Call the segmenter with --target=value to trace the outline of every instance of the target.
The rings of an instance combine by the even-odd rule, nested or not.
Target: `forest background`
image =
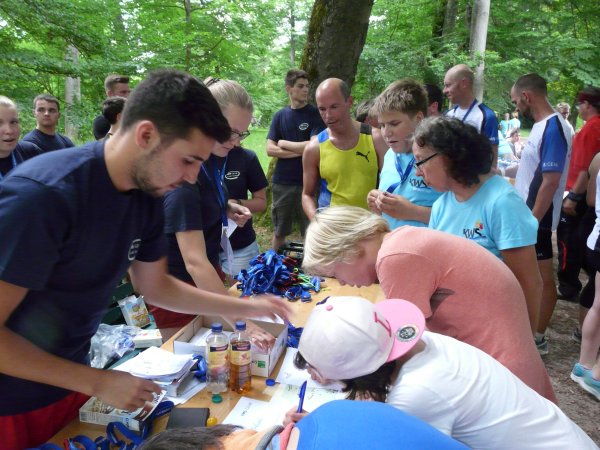
[[[150,70],[162,67],[179,68],[202,78],[209,76],[238,80],[250,92],[254,100],[257,132],[268,127],[273,113],[287,103],[283,79],[288,68],[301,66],[302,53],[307,43],[319,39],[319,33],[308,33],[311,14],[327,8],[335,15],[336,4],[353,14],[361,9],[368,14],[368,32],[364,43],[349,38],[354,31],[350,25],[329,46],[353,45],[360,57],[351,80],[353,97],[358,101],[378,95],[392,80],[408,77],[441,85],[445,71],[454,64],[465,62],[474,66],[485,58],[485,102],[500,114],[512,109],[508,93],[514,79],[525,73],[536,72],[548,79],[551,102],[565,101],[573,105],[577,91],[589,84],[600,85],[600,9],[596,0],[539,0],[491,2],[485,55],[469,52],[470,30],[473,18],[473,0],[177,0],[1,0],[0,8],[0,93],[14,99],[21,108],[22,131],[27,132],[36,125],[31,114],[31,101],[38,93],[47,92],[61,99],[63,112],[60,128],[79,143],[92,139],[91,123],[105,97],[103,81],[108,73],[131,75],[133,87]],[[264,161],[264,141],[259,148],[254,148]]]
[[[548,81],[551,104],[564,101],[574,106],[576,93],[586,85],[600,86],[600,9],[596,0],[355,0],[0,0],[0,94],[14,99],[20,106],[23,133],[35,128],[31,102],[38,93],[48,92],[62,100],[61,128],[79,144],[92,139],[91,124],[105,97],[103,81],[108,73],[131,75],[133,88],[152,69],[168,67],[186,70],[202,79],[209,76],[236,80],[246,87],[254,99],[256,122],[243,146],[256,151],[266,171],[269,160],[265,151],[266,130],[275,111],[287,104],[283,80],[289,67],[304,67],[314,79],[312,90],[324,76],[341,76],[351,83],[355,102],[378,95],[393,80],[408,77],[441,85],[446,69],[460,62],[475,66],[485,60],[483,100],[499,114],[513,110],[509,97],[510,86],[521,75],[535,71]],[[569,379],[570,370],[579,353],[579,346],[569,337],[576,324],[576,304],[559,301],[549,333],[552,349],[545,361],[563,410],[600,445],[600,405]],[[490,4],[484,53],[472,50],[472,29],[483,3]],[[271,236],[269,210],[255,224],[261,248],[268,248]],[[577,110],[573,107],[571,121],[577,124]],[[339,64],[346,62],[343,72]]]

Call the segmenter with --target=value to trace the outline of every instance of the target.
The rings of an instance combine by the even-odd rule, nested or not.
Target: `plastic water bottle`
[[[218,394],[227,390],[229,371],[228,350],[229,344],[227,336],[223,332],[223,327],[221,323],[216,322],[211,325],[212,332],[207,336],[206,343],[207,379],[207,390],[214,395]]]
[[[252,362],[251,349],[251,343],[250,339],[246,333],[246,323],[243,321],[237,321],[235,325],[235,332],[230,338],[230,366],[231,370],[229,382],[229,386],[231,390],[240,394],[247,394],[251,389],[251,366]]]

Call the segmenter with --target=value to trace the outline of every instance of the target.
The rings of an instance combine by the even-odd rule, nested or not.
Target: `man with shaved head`
[[[547,97],[547,85],[545,79],[534,72],[520,77],[513,86],[510,93],[512,103],[523,116],[531,118],[535,122],[529,136],[517,169],[515,187],[517,191],[529,207],[539,223],[536,247],[538,265],[543,282],[542,300],[536,334],[536,343],[541,355],[548,354],[548,346],[545,331],[550,321],[557,299],[553,268],[553,254],[551,236],[558,224],[568,172],[572,141],[570,132],[562,116],[556,112],[550,104]]]
[[[316,101],[319,112],[327,128],[312,139],[305,149],[303,156],[303,182],[302,205],[307,216],[311,221],[319,207],[347,205],[367,208],[367,195],[371,190],[376,188],[378,173],[381,169],[387,147],[379,130],[367,124],[362,124],[351,117],[352,99],[348,85],[342,79],[330,78],[323,81],[318,87],[316,93]],[[314,200],[318,193],[318,201]]]
[[[474,73],[466,64],[459,64],[448,70],[445,76],[443,92],[454,106],[446,112],[446,116],[454,117],[467,124],[474,126],[482,134],[488,137],[493,147],[495,158],[494,165],[496,164],[497,158],[499,138],[498,137],[498,121],[495,113],[483,103],[476,99],[473,91]]]

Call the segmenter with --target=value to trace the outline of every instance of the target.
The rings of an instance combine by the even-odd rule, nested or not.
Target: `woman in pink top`
[[[341,284],[366,286],[379,282],[386,298],[403,298],[416,304],[424,313],[429,330],[452,337],[472,345],[491,355],[537,392],[552,401],[557,402],[549,378],[532,338],[524,295],[517,280],[508,267],[481,246],[459,237],[429,229],[404,226],[390,232],[386,220],[363,209],[352,207],[333,207],[319,211],[307,230],[303,264],[306,271],[314,274],[336,277]]]

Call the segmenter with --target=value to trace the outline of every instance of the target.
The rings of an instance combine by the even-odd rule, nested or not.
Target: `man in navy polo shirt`
[[[33,102],[33,113],[36,120],[36,128],[24,136],[22,140],[31,142],[37,145],[43,152],[47,152],[65,148],[74,147],[74,144],[68,137],[57,132],[57,127],[60,116],[60,108],[58,98],[47,94],[41,94],[36,96]]]
[[[245,301],[205,292],[166,274],[162,195],[185,181],[195,183],[202,162],[207,159],[216,141],[227,141],[231,131],[216,102],[206,87],[195,78],[178,71],[164,70],[153,73],[141,83],[126,104],[120,130],[109,140],[92,142],[80,147],[38,156],[19,166],[0,182],[0,233],[3,239],[0,255],[0,390],[2,397],[0,404],[0,449],[20,449],[44,442],[75,417],[86,396],[95,396],[116,408],[132,410],[141,406],[161,390],[155,383],[123,372],[98,370],[87,366],[90,340],[102,319],[112,290],[127,268],[137,291],[153,304],[183,313],[231,315],[235,317],[257,317],[276,314],[287,318],[290,308],[279,299],[267,298]]]
[[[285,242],[285,237],[291,233],[294,220],[298,223],[302,235],[304,235],[308,222],[301,205],[303,178],[302,156],[306,145],[313,136],[324,130],[325,126],[317,109],[308,103],[309,84],[308,75],[305,71],[294,69],[288,71],[285,78],[286,90],[290,101],[290,105],[280,110],[274,115],[267,138],[267,155],[278,159],[272,179],[272,219],[274,230],[272,245],[277,251]]]

